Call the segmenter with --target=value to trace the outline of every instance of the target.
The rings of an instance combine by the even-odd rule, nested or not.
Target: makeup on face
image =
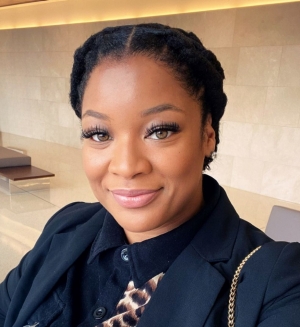
[[[199,209],[202,204],[202,168],[205,155],[209,156],[215,145],[214,132],[209,122],[203,128],[201,120],[201,105],[187,93],[172,74],[164,67],[153,60],[143,56],[135,57],[113,62],[105,62],[97,66],[91,74],[83,97],[82,114],[83,160],[85,171],[95,195],[99,201],[113,216],[119,224],[123,227],[129,241],[134,242],[157,236],[177,227],[193,216]]]

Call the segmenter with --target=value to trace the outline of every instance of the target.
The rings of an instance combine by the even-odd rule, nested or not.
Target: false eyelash
[[[97,134],[109,134],[107,129],[96,126],[90,129],[84,130],[82,130],[81,135],[81,139],[88,139]]]
[[[151,127],[146,129],[146,137],[150,136],[152,134],[157,131],[163,130],[167,130],[170,131],[175,132],[175,133],[179,131],[179,129],[180,129],[178,124],[174,122],[172,122],[170,123],[152,124],[152,126]]]

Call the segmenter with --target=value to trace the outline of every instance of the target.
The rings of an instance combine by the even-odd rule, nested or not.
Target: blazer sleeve
[[[72,203],[66,206],[53,215],[46,224],[44,229],[33,249],[24,256],[17,267],[10,271],[10,272],[5,279],[0,285],[0,327],[4,326],[5,318],[10,306],[13,295],[17,287],[22,288],[22,293],[26,294],[30,288],[31,282],[34,278],[34,274],[31,276],[26,276],[26,283],[21,281],[22,277],[26,271],[28,264],[36,266],[31,271],[38,271],[44,260],[47,254],[53,235],[65,229],[73,228],[79,222],[74,219],[75,213],[83,207],[86,207],[86,204],[78,202],[76,203]],[[18,300],[19,299],[14,299],[16,305]]]
[[[290,243],[283,248],[273,268],[268,281],[264,299],[264,305],[259,318],[258,327],[300,327],[300,243]]]
[[[22,275],[23,270],[26,265],[26,259],[29,253],[27,253],[22,259],[17,267],[12,270],[7,276],[4,281],[0,284],[0,327],[4,326],[5,319],[10,303],[12,297],[15,289]]]

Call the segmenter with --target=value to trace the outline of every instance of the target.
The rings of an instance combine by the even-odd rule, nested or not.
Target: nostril
[[[110,162],[108,171],[113,174],[118,175],[127,179],[131,179],[138,175],[142,174],[146,174],[152,171],[151,161],[141,152],[130,150],[121,149],[121,150],[115,152]]]

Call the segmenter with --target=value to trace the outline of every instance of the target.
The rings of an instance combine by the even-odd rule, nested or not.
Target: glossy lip
[[[145,206],[151,202],[156,198],[159,193],[161,189],[153,190],[146,190],[141,189],[139,190],[137,189],[135,190],[117,189],[115,190],[111,190],[112,193],[115,199],[119,205],[125,208],[131,208],[129,209],[140,208],[144,206]]]

